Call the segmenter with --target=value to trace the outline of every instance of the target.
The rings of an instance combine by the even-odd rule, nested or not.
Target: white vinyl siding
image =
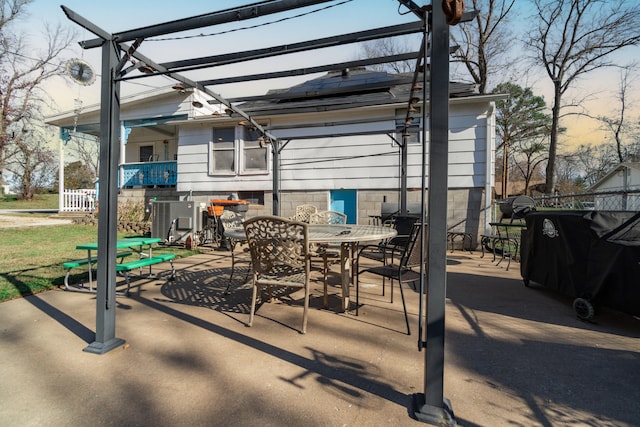
[[[389,135],[396,136],[396,121],[387,119],[395,113],[395,109],[381,117],[379,121],[372,121],[367,112],[349,111],[354,116],[346,116],[345,112],[317,116],[318,126],[308,126],[308,117],[276,116],[270,118],[269,125],[275,129],[270,132],[280,139],[280,191],[326,191],[336,189],[376,190],[397,189],[400,185],[400,150]],[[246,152],[239,152],[236,162],[240,170],[233,175],[213,175],[207,172],[206,142],[211,138],[211,129],[205,123],[180,126],[180,146],[178,167],[179,177],[177,191],[231,192],[246,191],[269,191],[273,188],[271,147],[268,146],[266,158],[269,170],[256,174],[243,164],[248,160]],[[462,104],[451,104],[450,112],[448,187],[452,189],[485,188],[487,178],[487,149],[492,152],[494,143],[493,136],[487,141],[489,120],[487,102],[469,102]],[[408,147],[408,188],[420,188],[422,181],[422,143],[411,143]],[[341,120],[359,120],[369,119],[366,123],[334,126]],[[339,136],[321,136],[357,130],[370,134]],[[237,134],[236,151],[243,150],[243,137],[239,127]],[[427,151],[432,141],[427,140]]]

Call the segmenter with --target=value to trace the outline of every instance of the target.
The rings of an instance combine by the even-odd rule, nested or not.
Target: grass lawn
[[[16,195],[4,195],[0,196],[0,209],[59,209],[59,201],[58,194],[36,194],[33,199],[28,201],[22,200]]]
[[[64,262],[81,258],[87,254],[74,248],[79,243],[97,241],[97,227],[71,224],[59,226],[29,227],[13,229],[0,229],[0,290],[0,302],[22,296],[30,295],[59,286],[63,286],[65,271],[62,266]],[[183,257],[198,253],[175,247],[163,247],[154,248],[154,253],[175,253],[177,257]],[[118,238],[133,236],[118,232]],[[82,270],[78,269],[79,280],[82,275]]]

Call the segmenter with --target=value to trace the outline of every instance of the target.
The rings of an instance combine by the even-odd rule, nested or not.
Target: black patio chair
[[[424,272],[426,275],[427,253],[425,249],[424,258],[420,258],[422,234],[424,234],[425,243],[428,238],[427,227],[423,228],[419,222],[415,222],[409,234],[408,239],[398,263],[384,264],[379,266],[367,268],[358,271],[356,279],[356,315],[358,314],[359,302],[359,278],[362,273],[369,273],[383,277],[383,283],[386,278],[391,279],[391,293],[393,296],[393,281],[397,280],[399,284],[407,330],[407,335],[411,334],[403,287],[403,283],[411,283],[420,280],[420,272],[419,270],[421,263],[425,265]],[[424,229],[424,233],[420,232]]]
[[[365,258],[381,262],[385,265],[393,261],[394,257],[400,256],[406,247],[414,225],[419,219],[417,216],[397,216],[393,225],[398,234],[394,237],[378,243],[364,246],[359,250],[357,257],[358,266],[360,263],[360,258]],[[385,296],[385,281],[383,280],[382,296]],[[391,295],[391,303],[393,303],[393,292]]]

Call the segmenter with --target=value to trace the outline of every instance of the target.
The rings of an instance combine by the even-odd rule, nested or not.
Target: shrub
[[[129,222],[143,222],[145,217],[145,206],[143,202],[137,202],[129,200],[128,201],[119,203],[118,208],[118,221]]]

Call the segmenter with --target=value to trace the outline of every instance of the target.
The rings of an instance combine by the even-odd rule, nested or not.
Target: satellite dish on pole
[[[96,75],[93,69],[90,64],[83,60],[78,58],[74,58],[67,61],[65,68],[67,75],[74,81],[79,84],[86,86],[91,85],[95,80]]]

